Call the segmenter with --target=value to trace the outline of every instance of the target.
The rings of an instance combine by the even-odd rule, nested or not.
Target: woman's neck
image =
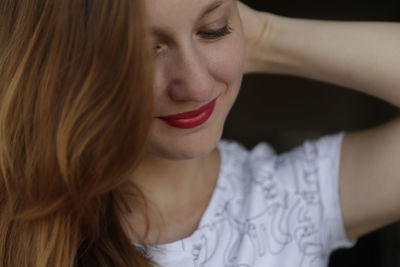
[[[179,161],[167,160],[150,155],[147,155],[134,174],[134,178],[135,182],[143,192],[149,205],[148,214],[150,221],[149,243],[164,243],[181,239],[190,234],[197,228],[199,221],[208,205],[216,184],[219,173],[220,165],[220,152],[216,149],[203,157],[190,160],[181,160]]]

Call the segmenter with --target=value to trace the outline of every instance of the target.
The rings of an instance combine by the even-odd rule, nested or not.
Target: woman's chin
[[[151,144],[150,153],[154,156],[168,160],[189,160],[199,158],[205,156],[214,150],[218,143],[222,135],[218,135],[211,139],[210,138],[206,138],[202,140],[186,140],[182,139],[178,142],[174,142],[159,144]]]

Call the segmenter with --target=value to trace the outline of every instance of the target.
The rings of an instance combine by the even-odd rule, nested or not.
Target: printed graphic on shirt
[[[257,146],[250,154],[242,148],[235,144],[226,143],[220,146],[223,154],[223,166],[217,186],[205,219],[201,224],[198,230],[190,237],[181,241],[182,252],[186,253],[185,267],[206,267],[210,266],[237,267],[278,266],[319,267],[326,266],[331,247],[329,233],[327,226],[329,216],[325,216],[325,209],[321,192],[320,184],[322,172],[320,168],[322,164],[329,164],[336,155],[320,155],[316,142],[310,142],[289,153],[278,156],[265,144]],[[180,262],[177,258],[174,266],[180,266]]]

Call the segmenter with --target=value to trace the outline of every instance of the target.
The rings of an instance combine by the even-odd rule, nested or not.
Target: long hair
[[[151,96],[152,64],[145,35],[145,22],[143,16],[143,2],[135,0],[0,0],[0,9],[0,267],[28,267],[115,266],[121,267],[136,266],[149,266],[153,264],[132,244],[125,233],[121,214],[129,212],[128,208],[141,207],[144,199],[129,177],[144,152],[151,124],[152,104]],[[126,188],[130,188],[128,197]]]

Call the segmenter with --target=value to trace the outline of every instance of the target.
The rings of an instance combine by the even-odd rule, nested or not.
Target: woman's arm
[[[246,71],[294,75],[336,84],[357,90],[380,98],[400,107],[400,23],[362,22],[336,22],[286,18],[266,13],[257,12],[239,3],[245,32],[248,39],[248,60],[246,64]],[[389,123],[377,128],[347,134],[344,138],[342,148],[340,174],[340,196],[345,227],[349,238],[353,238],[400,219],[400,120],[396,119]]]

